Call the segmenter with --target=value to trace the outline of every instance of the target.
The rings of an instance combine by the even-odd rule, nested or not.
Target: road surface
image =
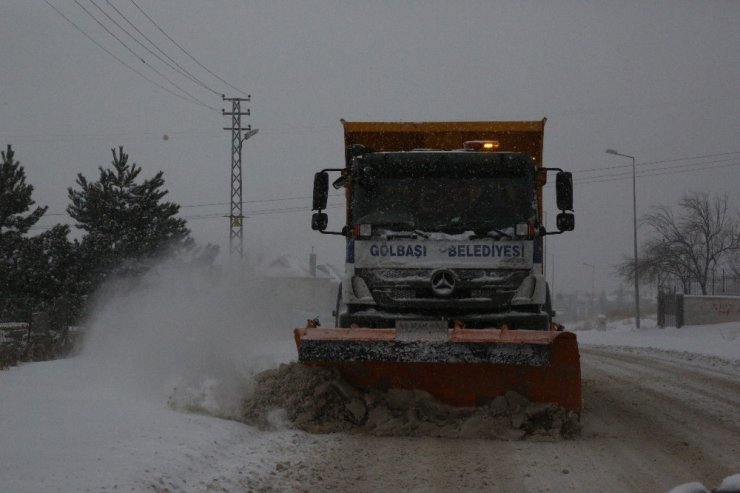
[[[584,400],[581,436],[576,439],[557,442],[497,441],[453,439],[378,437],[343,435],[305,436],[305,448],[300,438],[294,443],[297,449],[306,448],[301,459],[279,465],[270,477],[249,480],[248,489],[256,491],[350,491],[357,492],[424,491],[573,492],[579,491],[642,492],[664,492],[682,483],[698,481],[712,488],[727,476],[740,472],[740,368],[716,359],[675,352],[597,347],[581,347]]]

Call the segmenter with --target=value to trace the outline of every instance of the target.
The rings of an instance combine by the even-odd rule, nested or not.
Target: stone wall
[[[740,296],[701,296],[683,295],[683,325],[700,325],[722,323],[727,322],[740,321]]]

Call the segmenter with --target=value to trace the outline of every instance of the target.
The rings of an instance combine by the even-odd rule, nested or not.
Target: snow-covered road
[[[719,359],[706,349],[714,339],[723,340],[722,351],[738,351],[737,325],[674,330],[648,329],[637,333],[627,325],[603,332],[581,332],[584,396],[583,431],[579,439],[550,443],[523,441],[510,442],[481,440],[314,435],[288,430],[262,432],[237,422],[170,409],[165,393],[150,392],[154,386],[136,373],[133,380],[107,373],[84,356],[52,362],[27,364],[0,373],[0,492],[151,491],[503,491],[519,492],[570,491],[666,491],[681,483],[700,481],[711,487],[740,470],[740,361]],[[218,409],[219,382],[190,383],[190,399],[204,408]],[[667,351],[679,337],[690,352]],[[653,349],[636,347],[642,339]]]
[[[582,357],[585,407],[582,420],[583,430],[580,438],[552,443],[525,441],[512,442],[450,439],[338,436],[322,438],[324,451],[295,469],[289,469],[275,482],[263,485],[277,491],[291,484],[301,484],[311,491],[432,491],[567,492],[573,491],[650,492],[667,491],[679,484],[697,480],[711,486],[718,486],[722,479],[740,470],[740,386],[738,369],[716,359],[693,356],[690,362],[685,354],[648,349],[584,348]]]

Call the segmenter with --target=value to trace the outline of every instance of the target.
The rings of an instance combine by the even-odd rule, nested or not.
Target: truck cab
[[[558,169],[543,168],[538,160],[541,155],[541,132],[532,134],[539,141],[529,144],[539,153],[511,144],[512,122],[478,122],[480,139],[460,140],[475,135],[475,129],[464,129],[453,123],[376,125],[345,123],[346,168],[322,170],[315,176],[313,228],[324,233],[346,236],[345,276],[337,295],[336,327],[394,328],[401,322],[431,322],[462,325],[468,328],[507,327],[511,329],[548,330],[553,313],[543,270],[543,236],[573,230],[571,174]],[[340,231],[327,231],[328,219],[325,212],[330,172],[338,173],[333,186],[346,191],[346,222]],[[543,227],[542,192],[549,171],[557,171],[558,231],[549,232]],[[415,139],[408,134],[437,136],[425,143],[448,148],[408,148]],[[376,131],[369,136],[358,136],[351,130]],[[529,142],[518,132],[518,142]]]

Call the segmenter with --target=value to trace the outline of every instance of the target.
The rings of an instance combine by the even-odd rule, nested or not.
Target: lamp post
[[[638,259],[637,228],[636,203],[636,183],[635,162],[635,158],[636,157],[620,153],[613,149],[607,149],[605,152],[609,154],[629,158],[632,160],[633,195],[633,228],[634,250],[634,283],[635,305],[635,319],[636,329],[640,328],[639,290]]]

